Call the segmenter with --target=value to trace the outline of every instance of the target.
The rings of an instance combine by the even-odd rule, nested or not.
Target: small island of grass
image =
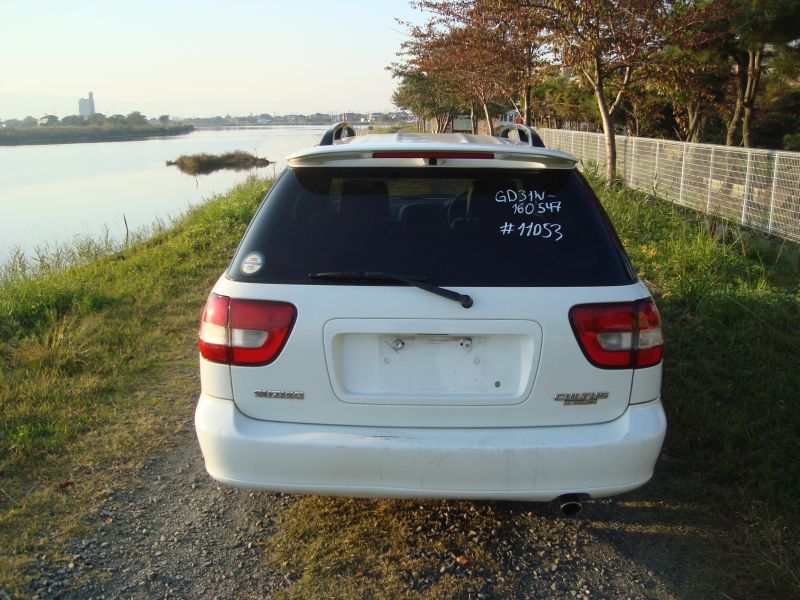
[[[208,174],[221,169],[243,170],[268,166],[270,161],[243,151],[235,151],[219,155],[205,154],[183,155],[173,161],[166,161],[167,166],[176,166],[183,172],[191,175]]]

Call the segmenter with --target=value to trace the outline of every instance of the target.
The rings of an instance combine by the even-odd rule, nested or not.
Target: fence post
[[[773,177],[769,215],[768,230],[769,234],[772,234],[774,229],[774,211],[778,178],[780,154],[775,153],[775,160],[773,164]]]
[[[596,135],[597,143],[597,159],[596,163],[598,171],[600,168],[600,151],[601,135],[599,134],[594,134]]]
[[[687,149],[687,145],[685,142],[681,145],[683,146],[682,160],[680,180],[679,189],[679,194],[678,203],[683,205],[683,196],[685,180],[685,168]]]
[[[660,140],[657,140],[656,143],[655,164],[654,171],[653,185],[652,186],[654,194],[658,186],[659,171],[659,163],[661,144]]]
[[[574,129],[571,133],[570,144],[570,152],[575,155],[575,142],[574,144],[575,137],[575,132]]]
[[[712,145],[711,151],[709,171],[708,179],[707,202],[706,213],[709,214],[711,213],[712,203],[712,191],[713,171],[715,155],[715,149]]]
[[[582,132],[581,136],[582,140],[582,154],[583,154],[582,158],[584,162],[585,165],[586,161],[586,146],[587,134],[586,132]]]
[[[743,198],[743,202],[741,222],[742,225],[746,225],[747,220],[749,203],[751,194],[751,187],[752,183],[751,179],[752,171],[752,150],[748,150],[747,155],[747,163],[746,174]]]
[[[630,171],[629,185],[632,189],[634,186],[634,170],[636,162],[635,156],[636,142],[636,137],[631,137],[631,143],[630,166],[629,173]]]

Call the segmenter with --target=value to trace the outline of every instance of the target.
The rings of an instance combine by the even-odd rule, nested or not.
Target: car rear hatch
[[[633,302],[649,294],[636,280],[599,205],[574,170],[520,170],[409,168],[292,168],[277,183],[256,216],[225,278],[219,281],[214,291],[229,297],[287,303],[296,308],[296,320],[278,357],[267,365],[230,367],[233,393],[238,409],[252,418],[324,424],[419,427],[474,427],[584,424],[610,421],[623,413],[629,402],[634,371],[630,368],[599,368],[586,358],[570,322],[570,309],[579,304]],[[378,271],[412,277],[471,296],[472,307],[396,281],[359,280],[357,274]],[[333,272],[355,273],[352,280],[320,280],[312,275]]]
[[[263,286],[265,300],[279,298],[297,307],[297,321],[277,361],[265,366],[231,366],[233,393],[238,408],[246,415],[259,419],[326,424],[422,427],[475,427],[583,424],[610,421],[624,412],[629,402],[633,369],[600,369],[590,364],[583,355],[568,321],[568,309],[573,299],[596,300],[597,294],[578,289],[537,291],[521,289],[491,288],[473,290],[476,306],[469,318],[458,318],[458,306],[411,288],[388,287],[308,286]],[[639,283],[604,295],[603,300],[615,302],[643,295]],[[221,292],[241,295],[240,285],[227,281],[218,286]],[[509,312],[503,295],[512,296],[523,308]],[[372,310],[353,310],[356,298],[373,306]],[[315,293],[324,294],[324,311],[319,308]],[[490,319],[501,308],[510,318]],[[393,315],[412,312],[400,320]],[[585,395],[584,401],[575,402],[576,395]]]

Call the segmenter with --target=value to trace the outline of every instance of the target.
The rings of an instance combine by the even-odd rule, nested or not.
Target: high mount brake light
[[[410,158],[433,159],[494,159],[494,154],[489,152],[470,152],[448,151],[397,151],[393,152],[377,151],[372,153],[372,158],[395,159]]]
[[[612,369],[642,368],[656,365],[662,360],[664,344],[659,313],[652,299],[646,298],[635,302],[579,305],[570,310],[569,319],[582,351],[588,360],[595,366]]]
[[[292,329],[296,316],[296,308],[291,304],[279,302],[235,299],[211,293],[201,319],[198,344],[201,355],[209,361],[233,365],[265,365],[275,360],[282,349]]]

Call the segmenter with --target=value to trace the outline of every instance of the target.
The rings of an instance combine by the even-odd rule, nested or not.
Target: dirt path
[[[135,478],[110,491],[89,536],[72,542],[67,563],[53,563],[39,556],[40,574],[29,593],[40,598],[269,598],[300,575],[269,571],[263,547],[275,528],[275,519],[295,501],[294,497],[237,490],[219,486],[206,475],[193,431],[186,429],[173,450],[148,462]],[[657,501],[660,485],[657,480],[636,495],[593,503],[577,518],[561,518],[550,505],[510,503],[421,503],[419,508],[432,525],[417,533],[421,536],[470,536],[471,514],[495,518],[498,525],[491,538],[492,550],[504,570],[486,577],[486,586],[468,594],[473,598],[496,598],[506,578],[518,578],[513,596],[525,598],[693,598],[686,573],[705,535],[694,527],[691,508]],[[460,565],[446,557],[430,557],[430,568],[408,583],[409,594],[428,589],[440,573],[459,571]]]
[[[258,540],[268,534],[275,514],[291,499],[277,495],[258,494],[218,485],[206,475],[193,431],[185,431],[181,440],[169,453],[148,462],[135,479],[109,491],[93,535],[73,542],[70,563],[54,565],[40,560],[42,574],[30,592],[42,598],[254,598],[269,597],[284,578],[265,569]]]

